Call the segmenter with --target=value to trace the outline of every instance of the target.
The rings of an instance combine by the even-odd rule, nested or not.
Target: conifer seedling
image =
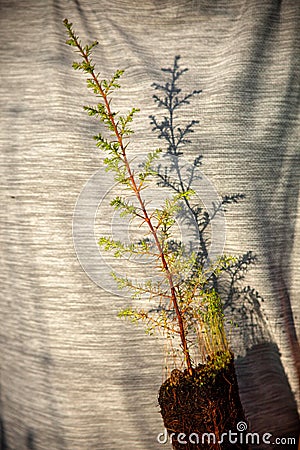
[[[148,298],[155,307],[148,308],[125,306],[118,315],[134,322],[143,322],[147,331],[151,334],[157,332],[165,337],[181,361],[179,365],[184,371],[174,370],[164,389],[160,394],[160,403],[164,412],[164,402],[171,387],[175,389],[182,382],[194,383],[199,390],[206,384],[225,383],[224,392],[231,398],[235,392],[236,410],[235,420],[242,412],[238,394],[233,366],[233,360],[224,325],[224,305],[221,298],[221,281],[224,274],[236,274],[255,260],[250,251],[241,258],[221,255],[214,261],[208,261],[208,228],[215,216],[226,204],[238,202],[243,196],[239,194],[224,196],[210,216],[198,202],[192,184],[201,164],[201,157],[195,158],[188,171],[189,175],[187,180],[182,176],[181,163],[184,148],[190,143],[190,136],[198,122],[194,119],[184,125],[179,123],[179,111],[202,91],[196,90],[184,95],[179,87],[180,80],[187,70],[180,68],[178,55],[174,60],[172,67],[161,70],[167,78],[165,84],[154,83],[154,100],[162,114],[161,118],[152,114],[150,119],[157,137],[166,144],[166,149],[154,149],[148,153],[138,171],[133,169],[128,150],[133,132],[132,123],[139,110],[132,107],[125,116],[114,109],[114,99],[120,87],[120,79],[123,75],[124,70],[117,70],[110,79],[103,79],[96,69],[91,55],[98,42],[83,45],[73,29],[72,23],[65,19],[64,24],[68,34],[67,44],[74,47],[81,60],[73,63],[73,68],[84,72],[87,76],[87,87],[92,90],[97,99],[96,105],[83,107],[87,113],[100,121],[102,130],[94,137],[97,146],[104,154],[106,170],[112,171],[121,191],[111,202],[111,206],[122,215],[138,221],[144,233],[143,238],[129,244],[107,237],[99,237],[99,245],[117,258],[129,257],[139,255],[148,256],[156,261],[153,280],[135,280],[125,276],[113,274],[120,288],[130,289],[134,298]],[[199,244],[197,251],[189,251],[175,236],[176,220],[181,214],[197,225]],[[144,191],[150,188],[153,180],[166,188],[166,197],[161,206],[153,210],[145,200]],[[219,432],[217,422],[225,429],[228,425],[216,403],[209,413],[215,430]],[[162,154],[168,155],[170,166],[165,168],[162,160]],[[168,430],[173,428],[163,417]],[[233,290],[234,279],[230,286]]]

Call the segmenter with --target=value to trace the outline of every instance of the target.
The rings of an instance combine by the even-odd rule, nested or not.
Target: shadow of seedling
[[[36,450],[34,435],[33,431],[31,430],[29,430],[27,434],[26,442],[28,450]]]
[[[187,68],[181,69],[179,65],[180,56],[175,56],[173,67],[160,69],[168,76],[165,84],[156,83],[152,85],[157,93],[153,98],[158,107],[163,110],[163,114],[159,117],[152,115],[150,117],[153,127],[152,131],[157,132],[158,138],[167,144],[163,157],[167,160],[167,164],[159,163],[155,169],[158,179],[158,185],[167,188],[177,194],[184,194],[192,190],[196,180],[201,183],[202,177],[200,170],[202,163],[202,155],[198,155],[187,168],[184,158],[184,150],[187,145],[192,143],[190,137],[199,121],[191,120],[184,125],[179,125],[180,121],[178,111],[181,107],[188,105],[193,98],[201,93],[201,90],[194,90],[188,94],[182,94],[178,84],[179,79],[187,72]],[[261,341],[270,340],[267,330],[266,322],[261,309],[262,298],[256,290],[249,286],[243,286],[244,277],[250,266],[254,264],[257,258],[249,251],[229,261],[218,272],[212,271],[205,281],[204,289],[209,290],[213,289],[220,295],[226,316],[230,318],[230,323],[239,327],[245,349]],[[178,216],[182,219],[191,227],[196,227],[196,233],[198,241],[196,256],[189,275],[192,281],[193,276],[210,265],[209,256],[209,249],[211,242],[210,229],[219,214],[223,214],[228,206],[239,202],[246,196],[242,193],[226,194],[211,205],[208,212],[206,207],[198,203],[193,202],[193,197],[183,195],[181,206]],[[169,250],[176,252],[181,244],[173,239],[170,243]]]

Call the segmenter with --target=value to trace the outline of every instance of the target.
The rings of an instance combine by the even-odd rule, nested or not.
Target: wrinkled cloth
[[[262,296],[260,333],[251,334],[247,325],[232,334],[241,399],[252,431],[280,437],[296,436],[298,432],[299,378],[299,261],[300,225],[298,195],[299,189],[299,2],[292,0],[219,0],[214,2],[206,0],[85,0],[63,1],[2,0],[0,7],[2,62],[1,67],[1,233],[0,417],[2,448],[13,450],[133,450],[146,450],[162,448],[155,437],[164,430],[156,397],[162,380],[164,359],[162,342],[146,336],[143,330],[117,318],[117,312],[128,301],[94,282],[83,269],[76,255],[72,237],[73,212],[79,195],[86,183],[99,168],[99,152],[92,137],[99,132],[99,124],[82,110],[82,105],[96,102],[85,86],[84,76],[74,72],[71,65],[76,56],[65,43],[66,35],[62,21],[67,16],[83,41],[100,41],[93,58],[101,75],[108,77],[117,69],[126,69],[117,96],[120,108],[126,110],[134,106],[141,110],[134,122],[134,145],[130,147],[133,156],[159,147],[162,143],[151,130],[149,115],[159,112],[153,101],[153,82],[162,83],[162,68],[171,66],[175,55],[180,55],[181,68],[188,67],[180,86],[184,92],[202,90],[180,114],[183,122],[191,119],[200,120],[185,151],[188,160],[203,155],[201,169],[220,195],[239,193],[246,195],[244,200],[226,209],[226,253],[239,255],[251,250],[258,260],[247,274],[246,282]],[[106,210],[99,210],[99,221],[110,226],[109,216]]]

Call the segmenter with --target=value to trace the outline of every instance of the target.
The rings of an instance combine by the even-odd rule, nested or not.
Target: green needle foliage
[[[154,99],[160,108],[166,109],[167,113],[160,121],[153,114],[151,121],[160,138],[167,142],[167,153],[172,159],[171,170],[163,170],[159,159],[163,150],[157,149],[148,153],[139,171],[133,171],[127,155],[127,150],[133,130],[131,126],[138,109],[132,108],[125,116],[113,110],[114,96],[120,88],[119,80],[125,71],[117,70],[109,80],[101,78],[96,71],[91,55],[98,43],[83,45],[70,24],[66,18],[64,22],[68,36],[67,44],[74,47],[82,60],[73,63],[73,69],[83,71],[87,76],[87,87],[92,90],[98,100],[96,105],[83,107],[88,114],[98,119],[103,125],[104,131],[95,136],[96,144],[105,155],[104,162],[107,170],[114,172],[115,180],[125,189],[111,201],[111,206],[120,212],[121,217],[126,215],[133,219],[138,219],[144,232],[144,238],[129,245],[106,237],[100,237],[99,245],[105,250],[113,253],[115,257],[130,257],[134,255],[145,255],[155,260],[157,275],[153,273],[153,281],[134,280],[113,274],[120,288],[130,289],[133,298],[150,300],[152,307],[147,309],[127,307],[118,314],[134,323],[143,322],[148,333],[159,332],[167,339],[175,353],[180,353],[180,359],[191,375],[195,363],[193,355],[200,354],[202,361],[209,356],[224,354],[227,359],[230,352],[224,326],[224,315],[221,297],[218,287],[218,280],[226,270],[234,272],[237,262],[237,258],[222,256],[212,265],[207,265],[207,243],[204,234],[213,217],[208,215],[199,205],[193,205],[195,193],[192,188],[192,179],[201,163],[200,157],[196,158],[190,169],[190,178],[187,184],[183,181],[179,162],[183,147],[190,142],[188,137],[198,122],[193,120],[182,128],[177,122],[176,113],[181,106],[188,105],[192,97],[201,92],[196,90],[189,94],[180,96],[181,92],[177,85],[178,80],[187,69],[180,70],[178,63],[179,57],[175,58],[173,68],[163,70],[170,78],[165,85],[154,84],[155,90],[162,92],[162,98],[155,94]],[[199,229],[200,247],[199,252],[187,252],[182,243],[173,238],[176,219],[181,213],[195,220]],[[147,182],[154,178],[175,192],[167,197],[160,207],[150,212],[141,192],[149,187]],[[224,204],[238,201],[238,196],[227,196],[216,208],[215,214]],[[135,199],[134,203],[125,194],[129,190]]]

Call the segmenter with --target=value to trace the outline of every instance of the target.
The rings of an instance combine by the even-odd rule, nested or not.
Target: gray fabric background
[[[142,109],[135,123],[134,153],[152,150],[160,144],[152,135],[148,117],[153,110],[151,82],[162,80],[161,67],[170,66],[175,55],[181,55],[182,66],[190,68],[184,79],[186,91],[202,88],[203,92],[183,113],[182,120],[192,117],[200,120],[189,149],[189,158],[203,154],[203,170],[220,194],[239,192],[247,196],[243,202],[228,209],[226,252],[238,254],[252,249],[259,260],[246,279],[263,297],[264,328],[260,336],[244,341],[240,331],[247,337],[247,327],[242,327],[233,339],[242,400],[253,431],[281,436],[296,436],[299,428],[296,401],[298,397],[299,351],[296,333],[299,329],[299,242],[300,224],[298,199],[299,181],[299,0],[143,0],[76,0],[68,1],[0,0],[1,53],[1,226],[0,407],[2,448],[14,450],[133,450],[159,449],[155,435],[164,430],[157,405],[157,392],[162,379],[163,356],[161,343],[144,335],[143,331],[117,319],[116,314],[123,301],[92,282],[82,269],[76,257],[72,239],[72,217],[77,198],[85,183],[99,167],[99,156],[92,137],[99,128],[82,110],[81,106],[92,101],[81,76],[70,68],[75,55],[65,44],[64,17],[72,21],[83,41],[98,39],[100,44],[94,59],[104,76],[109,76],[117,67],[126,69],[119,100],[121,109],[136,106]]]

